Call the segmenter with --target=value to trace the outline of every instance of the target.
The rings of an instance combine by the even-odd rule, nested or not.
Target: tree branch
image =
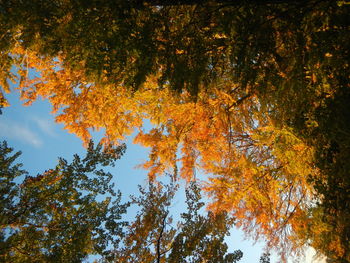
[[[228,106],[226,110],[228,111],[233,107],[234,107],[238,106],[244,102],[244,100],[245,100],[251,97],[252,95],[253,94],[249,93],[244,96],[240,98],[229,106]]]
[[[161,229],[159,235],[158,239],[157,240],[157,263],[160,263],[162,253],[160,251],[161,237],[162,239],[163,234],[166,224],[166,222],[165,222],[168,215],[168,212],[167,212],[162,221]]]

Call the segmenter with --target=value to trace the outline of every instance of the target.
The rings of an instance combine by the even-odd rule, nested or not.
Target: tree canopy
[[[274,87],[280,89],[291,88],[290,85],[298,83],[305,87],[311,82],[324,83],[323,68],[344,55],[342,45],[347,43],[348,6],[339,1],[324,0],[302,1],[173,1],[161,5],[154,1],[45,1],[37,0],[30,2],[13,0],[1,2],[1,35],[3,64],[8,70],[12,59],[8,57],[15,43],[19,42],[27,49],[36,51],[45,56],[62,58],[65,68],[83,71],[90,81],[123,85],[138,89],[150,75],[157,75],[159,87],[170,85],[173,90],[187,90],[195,96],[201,89],[208,89],[208,85],[224,79],[239,83],[242,92],[248,87],[256,92],[264,92]],[[5,71],[2,78],[5,85],[5,78],[10,73]]]
[[[348,1],[319,0],[301,1],[263,0],[247,1],[83,1],[1,1],[0,12],[1,87],[7,91],[9,79],[18,79],[24,99],[29,103],[41,96],[49,99],[58,115],[56,119],[86,142],[90,139],[90,128],[105,130],[105,144],[119,142],[136,129],[138,133],[135,141],[151,149],[149,160],[144,165],[150,172],[150,179],[181,163],[180,176],[191,181],[196,170],[206,173],[210,179],[204,187],[212,198],[211,210],[218,212],[224,210],[235,216],[239,226],[256,238],[267,237],[269,245],[280,249],[282,256],[309,243],[331,258],[348,262],[350,257],[349,240],[349,183],[348,168],[349,147],[349,71],[350,13]],[[142,129],[147,118],[155,126],[149,133]],[[30,77],[30,69],[36,69],[36,77]],[[17,66],[17,75],[10,70],[12,66]],[[1,103],[6,104],[2,94]]]
[[[114,184],[110,183],[112,175],[99,169],[99,165],[108,166],[125,151],[125,147],[121,146],[106,153],[101,151],[101,145],[95,147],[90,143],[86,157],[81,160],[77,154],[70,165],[62,158],[56,167],[36,176],[29,176],[25,170],[21,170],[22,164],[15,162],[21,152],[12,153],[13,149],[8,147],[5,141],[0,146],[1,195],[0,204],[1,213],[0,252],[0,259],[5,262],[83,262],[90,255],[97,254],[101,257],[98,262],[175,262],[211,262],[234,263],[242,259],[242,252],[238,250],[227,254],[228,247],[224,240],[235,221],[225,213],[215,215],[211,213],[203,214],[200,190],[196,183],[192,182],[186,189],[187,210],[181,214],[181,221],[173,221],[173,213],[171,209],[178,185],[173,182],[169,185],[149,183],[147,189],[140,187],[140,193],[132,198],[131,203],[120,204],[121,192],[114,193]],[[138,206],[136,218],[126,221],[121,220],[130,204]]]
[[[82,262],[88,255],[95,254],[105,255],[110,245],[117,245],[122,235],[125,224],[121,219],[129,204],[120,204],[121,192],[115,193],[114,186],[110,182],[112,175],[101,170],[97,165],[110,166],[116,158],[120,158],[126,148],[122,145],[108,154],[101,153],[101,145],[95,147],[90,143],[86,157],[82,159],[76,154],[71,164],[62,158],[56,167],[36,176],[29,176],[27,172],[21,169],[21,164],[15,162],[20,153],[19,152],[12,154],[13,149],[4,142],[0,145],[0,174],[1,190],[0,208],[1,212],[0,219],[1,224],[0,241],[0,259],[4,262]]]

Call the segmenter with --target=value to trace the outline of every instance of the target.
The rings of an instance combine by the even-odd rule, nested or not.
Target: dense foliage
[[[115,193],[110,182],[112,175],[102,170],[97,166],[101,165],[105,166],[110,165],[123,154],[125,147],[121,146],[115,149],[108,154],[101,152],[101,146],[94,147],[90,143],[86,157],[82,159],[76,155],[70,164],[62,158],[56,167],[36,176],[29,176],[27,172],[21,169],[21,165],[15,162],[20,153],[11,154],[13,150],[4,141],[0,146],[0,181],[1,185],[0,214],[1,229],[0,236],[0,258],[2,262],[82,262],[88,255],[95,254],[105,255],[110,245],[117,245],[122,235],[122,229],[125,224],[120,217],[125,213],[128,205],[120,203],[121,192]]]
[[[5,141],[0,146],[1,197],[0,204],[1,216],[0,257],[3,262],[81,262],[91,255],[100,255],[100,262],[194,262],[212,262],[233,263],[241,260],[242,252],[238,250],[233,253],[227,253],[228,245],[223,241],[234,221],[224,213],[217,215],[210,213],[203,215],[200,189],[193,181],[186,190],[187,209],[181,216],[182,221],[175,223],[170,209],[173,205],[172,201],[178,188],[174,183],[167,185],[149,183],[148,189],[140,188],[140,194],[133,197],[131,204],[137,205],[139,209],[135,218],[128,223],[121,220],[129,204],[120,204],[120,192],[116,195],[110,182],[112,175],[98,168],[97,165],[109,165],[124,152],[124,145],[107,153],[102,153],[100,145],[94,148],[92,142],[89,146],[87,156],[81,160],[76,154],[71,164],[62,158],[56,167],[34,177],[28,175],[27,171],[21,170],[21,164],[15,162],[20,152],[12,154],[13,149],[8,147]]]
[[[228,211],[235,216],[238,225],[254,237],[266,237],[269,245],[279,249],[282,256],[309,244],[332,259],[341,262],[350,262],[349,179],[349,75],[350,10],[348,1],[319,0],[301,1],[266,0],[238,1],[154,1],[109,1],[105,0],[83,1],[25,1],[0,1],[0,14],[1,86],[8,91],[8,79],[17,78],[24,98],[30,103],[40,96],[48,98],[56,112],[63,110],[56,119],[87,142],[90,137],[89,128],[105,129],[105,143],[116,143],[138,128],[137,142],[151,148],[150,158],[144,167],[150,170],[151,179],[181,162],[180,176],[190,181],[196,169],[207,172],[209,179],[205,187],[212,199],[211,209],[216,212]],[[155,126],[149,133],[142,130],[146,118]],[[32,67],[39,73],[33,79],[29,73]],[[10,71],[15,64],[18,70],[16,75]]]

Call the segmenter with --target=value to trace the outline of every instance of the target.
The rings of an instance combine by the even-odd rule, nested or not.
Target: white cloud
[[[55,123],[52,121],[48,119],[41,118],[34,116],[36,117],[32,117],[32,119],[36,124],[41,131],[48,135],[52,137],[56,137],[57,135],[55,131],[55,126],[54,128]]]
[[[2,119],[0,123],[0,136],[9,139],[13,139],[18,140],[31,145],[35,147],[39,147],[43,145],[43,143],[41,139],[35,133],[25,126],[15,122]]]

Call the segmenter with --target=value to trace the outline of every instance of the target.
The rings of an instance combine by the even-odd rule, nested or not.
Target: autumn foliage
[[[217,83],[220,89],[213,87],[211,94],[204,92],[198,94],[198,98],[195,102],[186,91],[176,97],[170,89],[158,89],[156,76],[149,77],[143,87],[132,93],[124,86],[102,85],[84,81],[84,75],[76,71],[72,72],[64,68],[59,59],[42,59],[33,52],[28,52],[18,47],[14,50],[24,58],[25,63],[19,71],[22,80],[19,88],[27,105],[41,97],[49,100],[53,107],[53,112],[57,114],[56,120],[64,124],[66,129],[80,137],[85,142],[89,141],[93,130],[104,130],[103,142],[117,144],[136,131],[134,142],[150,148],[149,159],[141,166],[149,171],[150,180],[179,166],[179,176],[188,181],[192,180],[198,172],[206,174],[208,179],[203,185],[212,201],[208,208],[215,212],[227,211],[236,217],[237,225],[254,238],[266,238],[270,247],[279,248],[282,255],[300,248],[302,244],[298,243],[298,230],[302,231],[309,220],[306,212],[311,203],[312,188],[307,182],[308,176],[317,174],[317,170],[312,165],[313,149],[304,143],[287,127],[277,127],[267,115],[259,109],[259,99],[254,94],[238,97],[228,91],[234,88],[232,83]],[[29,78],[27,70],[35,69],[37,77]],[[151,130],[148,123],[152,124]]]
[[[298,252],[305,245],[311,245],[331,258],[349,260],[349,224],[341,220],[349,215],[349,186],[347,161],[349,154],[349,114],[346,100],[349,96],[349,54],[347,46],[349,42],[349,9],[346,1],[314,1],[236,1],[182,1],[162,6],[156,1],[141,1],[132,5],[122,0],[111,6],[108,0],[88,3],[61,1],[59,7],[50,2],[36,6],[35,12],[28,14],[25,4],[15,1],[19,8],[5,7],[10,23],[0,17],[0,22],[7,26],[10,37],[3,41],[2,51],[3,70],[0,76],[1,85],[6,92],[9,78],[18,79],[22,97],[28,105],[40,97],[50,100],[57,120],[87,143],[94,131],[102,130],[104,134],[102,141],[105,145],[121,143],[127,135],[136,134],[134,141],[150,149],[149,159],[141,166],[149,171],[150,181],[168,171],[178,171],[176,176],[191,182],[198,173],[206,175],[201,185],[210,198],[209,209],[215,212],[228,211],[235,217],[237,225],[255,239],[265,238],[269,246],[278,249],[284,261],[290,252]],[[9,70],[12,65],[17,65],[17,76]],[[27,26],[28,21],[34,23],[38,27]],[[5,106],[5,100],[1,94],[0,101]]]

